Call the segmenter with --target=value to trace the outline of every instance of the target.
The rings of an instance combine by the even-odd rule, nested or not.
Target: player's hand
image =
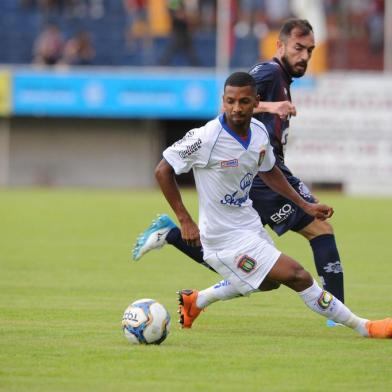
[[[182,221],[181,224],[181,234],[182,238],[185,242],[187,245],[197,247],[197,246],[201,246],[199,229],[197,225],[192,219],[187,219],[189,220]]]
[[[297,112],[295,106],[289,101],[281,101],[279,102],[275,102],[275,107],[274,111],[281,119],[285,119],[291,116],[296,116]]]
[[[334,211],[333,208],[327,205],[318,203],[314,204],[315,203],[307,203],[305,207],[304,206],[304,211],[308,214],[316,218],[321,220],[325,220],[329,218],[333,215]]]
[[[263,113],[270,113],[278,115],[282,120],[286,119],[291,116],[296,116],[297,112],[295,107],[289,100],[285,101],[272,102],[266,101],[260,101],[258,107],[254,109],[253,114]]]

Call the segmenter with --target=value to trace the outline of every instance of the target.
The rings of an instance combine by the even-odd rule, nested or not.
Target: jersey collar
[[[226,120],[225,114],[223,114],[219,116],[219,120],[223,128],[234,138],[247,150],[251,140],[251,130],[249,127],[248,134],[246,138],[247,139],[242,139],[238,134],[231,129],[230,128],[227,123]]]

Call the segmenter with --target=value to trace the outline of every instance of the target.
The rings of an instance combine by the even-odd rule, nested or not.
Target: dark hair
[[[279,33],[279,38],[282,42],[283,41],[289,37],[294,29],[298,29],[299,35],[300,37],[305,36],[311,33],[313,33],[313,29],[310,23],[305,19],[297,19],[293,18],[288,20],[282,25],[282,26]]]
[[[256,83],[253,77],[249,74],[245,72],[235,72],[228,77],[225,82],[224,87],[228,86],[241,87],[250,86],[254,92],[255,94],[257,90],[256,86]]]

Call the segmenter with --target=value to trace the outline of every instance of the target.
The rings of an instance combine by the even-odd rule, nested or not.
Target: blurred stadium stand
[[[96,50],[96,56],[92,65],[124,65],[143,66],[156,65],[168,40],[168,36],[154,36],[152,42],[153,47],[149,51],[149,56],[144,55],[140,46],[140,42],[136,42],[136,47],[131,50],[127,47],[124,33],[127,22],[127,16],[124,10],[121,0],[108,0],[104,1],[105,11],[99,18],[94,18],[88,15],[84,17],[70,17],[65,11],[53,10],[47,15],[37,6],[22,7],[19,1],[13,0],[1,0],[0,5],[0,42],[4,43],[0,54],[0,63],[7,64],[28,64],[32,62],[32,50],[35,40],[46,23],[56,24],[67,39],[79,30],[90,31]],[[202,60],[202,65],[208,67],[214,66],[215,60],[215,34],[201,31],[194,34],[194,41],[196,50]],[[185,59],[178,55],[174,60],[174,65],[186,65]],[[254,39],[252,52],[257,54],[257,43]],[[254,57],[251,62],[255,61]]]
[[[88,12],[88,7],[94,6],[94,0],[76,0],[70,4],[84,4],[85,12],[80,15],[63,6],[44,9],[38,0],[1,0],[0,5],[0,40],[3,46],[0,52],[0,64],[31,64],[34,41],[47,23],[55,23],[67,39],[80,30],[88,31],[91,35],[96,49],[96,56],[92,65],[122,65],[145,66],[157,65],[160,57],[168,41],[168,27],[158,27],[158,25],[167,25],[166,0],[150,0],[146,2],[149,13],[149,21],[152,40],[150,49],[143,48],[141,40],[136,40],[133,49],[127,47],[125,36],[128,17],[121,0],[96,0],[102,7],[101,13]],[[327,60],[329,69],[366,69],[381,70],[383,65],[382,39],[383,23],[381,11],[384,6],[381,0],[348,1],[324,0],[324,5],[327,25],[329,53]],[[268,41],[268,35],[274,31],[277,22],[269,19],[268,12],[268,0],[259,1],[227,0],[227,4],[233,3],[233,40],[230,66],[234,68],[247,68],[261,57],[269,57],[269,53],[262,53],[263,41]],[[214,24],[207,26],[201,16],[202,12],[199,10],[192,30],[194,45],[202,66],[211,67],[215,66],[216,33]],[[249,17],[246,12],[249,5],[264,4],[266,11],[255,13]],[[173,65],[187,66],[185,57],[177,56],[173,60]],[[215,1],[206,2],[216,7]],[[201,8],[204,0],[199,0]],[[282,0],[273,0],[283,4]],[[68,2],[59,1],[60,5]]]

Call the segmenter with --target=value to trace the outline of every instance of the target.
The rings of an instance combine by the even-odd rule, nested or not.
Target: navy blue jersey
[[[299,231],[312,222],[314,218],[306,213],[292,202],[272,190],[263,182],[258,175],[254,179],[249,196],[264,225],[267,224],[280,236],[289,230]],[[262,101],[268,102],[291,101],[290,88],[292,81],[291,77],[284,68],[278,59],[274,58],[273,61],[257,63],[249,72],[256,81],[257,91]],[[270,141],[273,148],[276,160],[276,164],[281,170],[288,181],[301,196],[309,202],[315,202],[315,199],[300,179],[294,176],[284,162],[284,147],[287,142],[289,123],[289,119],[281,119],[278,115],[269,113],[260,113],[253,116],[264,123],[269,134]]]
[[[249,72],[256,82],[257,88],[257,93],[260,95],[261,101],[272,102],[291,100],[290,89],[290,85],[292,81],[291,77],[275,57],[272,61],[259,63],[252,67]],[[293,175],[284,163],[284,146],[287,142],[289,122],[289,119],[281,119],[278,115],[269,113],[260,113],[253,115],[266,126],[269,134],[271,144],[273,147],[277,165],[282,171],[287,178]]]

